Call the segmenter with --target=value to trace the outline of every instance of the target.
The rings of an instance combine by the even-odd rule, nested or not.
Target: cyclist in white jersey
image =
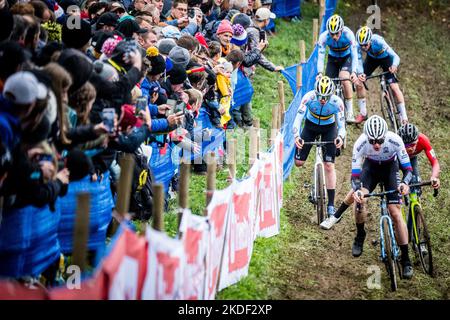
[[[353,257],[358,257],[362,254],[364,241],[366,234],[364,227],[367,214],[367,199],[362,195],[373,191],[379,182],[383,182],[385,191],[397,189],[400,194],[391,194],[387,196],[388,204],[388,210],[390,214],[395,228],[397,241],[401,251],[401,262],[403,269],[403,274],[404,278],[409,279],[413,276],[413,271],[408,252],[408,234],[407,227],[403,219],[400,207],[401,195],[406,195],[409,191],[408,185],[412,177],[412,169],[408,155],[401,137],[395,133],[387,130],[387,124],[385,120],[375,114],[367,120],[364,126],[364,132],[356,141],[353,148],[352,167],[352,187],[354,191],[353,198],[360,205],[360,210],[355,210],[355,216],[357,231],[352,250]],[[399,172],[399,162],[404,175],[400,183]]]

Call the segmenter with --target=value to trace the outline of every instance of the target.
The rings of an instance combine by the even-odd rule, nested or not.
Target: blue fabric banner
[[[273,3],[272,7],[272,11],[276,14],[277,18],[282,17],[287,17],[300,16],[301,10],[300,5],[302,0],[274,0]]]

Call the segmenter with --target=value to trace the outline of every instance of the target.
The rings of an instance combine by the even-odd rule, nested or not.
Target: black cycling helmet
[[[398,130],[398,134],[402,139],[405,145],[406,144],[410,144],[414,142],[418,139],[419,133],[419,132],[416,126],[410,123],[408,123],[404,125]]]

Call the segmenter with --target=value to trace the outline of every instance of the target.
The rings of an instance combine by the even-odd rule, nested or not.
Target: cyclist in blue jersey
[[[360,83],[357,76],[358,58],[355,37],[353,33],[348,27],[344,26],[344,20],[338,15],[333,15],[328,19],[326,24],[327,28],[320,36],[318,42],[318,59],[317,66],[318,74],[316,79],[320,78],[324,71],[324,64],[326,51],[326,47],[329,46],[328,59],[326,69],[326,75],[331,78],[350,78],[353,83]],[[342,81],[345,107],[347,111],[347,122],[355,122],[353,110],[352,93],[352,84],[348,81]],[[363,116],[367,115],[366,107],[363,99],[358,99],[358,104],[360,111]]]
[[[344,105],[342,99],[334,94],[335,87],[333,82],[328,76],[324,76],[315,81],[315,89],[305,94],[298,109],[294,124],[294,134],[296,147],[295,158],[295,162],[296,166],[301,167],[305,162],[311,149],[312,145],[304,145],[304,142],[313,142],[317,136],[321,136],[321,141],[334,141],[334,144],[329,144],[325,145],[324,162],[328,200],[328,205],[327,212],[329,216],[335,215],[334,203],[336,183],[336,175],[334,163],[337,148],[341,148],[346,134],[344,122]]]
[[[358,54],[358,71],[359,75],[358,77],[361,82],[365,81],[367,76],[371,75],[376,68],[380,66],[384,72],[390,72],[386,77],[386,82],[390,85],[396,101],[397,108],[400,113],[400,117],[402,125],[408,122],[403,94],[399,87],[397,80],[394,75],[397,71],[400,63],[400,58],[397,54],[386,42],[380,35],[374,34],[370,28],[365,26],[358,30],[356,34]],[[364,86],[360,85],[357,85],[357,90],[358,96],[364,97],[364,101],[366,95]],[[367,53],[366,59],[362,62],[362,51]]]

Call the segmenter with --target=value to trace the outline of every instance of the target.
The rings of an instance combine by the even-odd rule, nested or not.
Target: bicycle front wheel
[[[435,275],[434,274],[433,264],[432,257],[432,253],[430,237],[422,211],[420,207],[416,206],[414,209],[416,226],[415,227],[414,240],[416,244],[420,260],[424,271],[431,276]]]
[[[325,214],[325,196],[324,187],[323,166],[322,164],[318,164],[316,168],[316,179],[315,183],[316,187],[316,199],[317,201],[316,206],[317,220],[319,225],[323,222]]]
[[[382,225],[383,231],[382,229],[384,240],[384,248],[386,256],[384,258],[384,262],[390,281],[391,287],[391,291],[396,291],[398,286],[397,287],[396,268],[396,263],[394,259],[393,248],[393,243],[390,235],[389,228],[389,224],[387,219],[384,219]]]
[[[388,90],[387,89],[384,93],[384,104],[382,109],[383,113],[383,116],[388,123],[392,131],[396,133],[398,129],[398,125],[395,113],[395,106],[391,95],[390,95]]]

